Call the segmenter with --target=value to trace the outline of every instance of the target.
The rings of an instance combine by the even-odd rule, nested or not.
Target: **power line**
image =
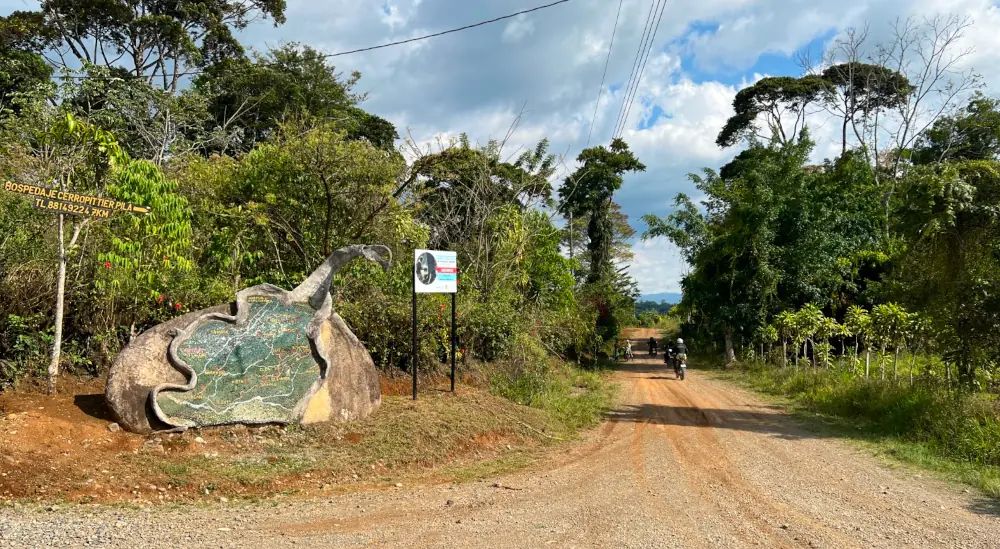
[[[461,31],[490,24],[555,6],[561,4],[569,2],[571,0],[558,0],[551,3],[523,10],[517,12],[472,24],[431,34],[399,41],[373,46],[346,51],[319,55],[324,59],[379,49],[423,40]],[[177,76],[188,76],[202,74],[206,71],[202,70],[188,71],[177,73]],[[88,76],[72,76],[63,76],[63,78],[88,78]],[[134,76],[137,78],[146,78],[143,76]],[[259,64],[266,66],[272,64]]]
[[[613,44],[623,2],[623,0],[620,0],[611,38],[609,45],[608,52],[597,99],[587,141],[585,148],[589,147],[589,143],[591,139],[594,125],[597,114],[609,63],[612,51]]]
[[[644,38],[637,50],[636,62],[632,74],[633,78],[630,82],[630,87],[627,89],[620,108],[619,119],[616,125],[612,138],[619,137],[624,130],[627,119],[626,112],[634,99],[638,89],[641,70],[652,44],[653,32],[653,21],[656,17],[658,11],[666,0],[656,0],[651,2],[651,10],[647,22],[647,28],[644,34]]]
[[[468,29],[489,24],[547,8],[571,1],[569,0],[559,0],[552,3],[524,10],[511,14],[469,25],[428,35],[390,43],[348,51],[325,55],[324,57],[333,57],[378,49],[435,37]]]
[[[656,25],[651,36],[647,50],[646,56],[639,71],[635,86],[634,86],[632,98],[629,100],[628,105],[619,130],[619,138],[624,131],[625,126],[641,80],[650,53],[666,6],[667,0],[663,0],[657,20]]]
[[[633,63],[623,97],[623,101],[620,107],[616,120],[612,137],[617,135],[621,117],[625,109],[625,101],[629,95],[638,66],[638,62],[641,55],[642,48],[645,43],[648,30],[651,25],[653,11],[655,3],[651,0],[649,13],[647,14],[647,18],[636,56]]]

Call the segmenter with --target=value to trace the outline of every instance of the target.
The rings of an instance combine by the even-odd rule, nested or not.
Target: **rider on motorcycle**
[[[626,339],[625,355],[627,359],[631,359],[633,356],[632,350],[631,341],[630,339]]]
[[[655,354],[657,345],[656,339],[655,338],[651,336],[648,341],[648,344],[649,350],[651,354]]]
[[[687,349],[682,338],[678,338],[668,354],[672,356],[673,360],[673,365],[676,372],[679,368],[679,365],[682,360],[686,359]]]

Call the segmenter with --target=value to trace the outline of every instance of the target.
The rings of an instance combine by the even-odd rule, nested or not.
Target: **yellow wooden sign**
[[[121,211],[144,215],[151,213],[148,207],[108,198],[80,194],[27,184],[19,184],[8,181],[4,183],[4,190],[20,194],[32,198],[32,205],[37,208],[49,211],[100,218],[108,218],[113,211]]]

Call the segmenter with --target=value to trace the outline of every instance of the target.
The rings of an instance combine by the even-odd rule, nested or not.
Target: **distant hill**
[[[676,304],[680,302],[682,297],[682,293],[659,293],[655,294],[644,295],[640,296],[638,301],[650,301],[656,303],[664,302],[672,304]]]

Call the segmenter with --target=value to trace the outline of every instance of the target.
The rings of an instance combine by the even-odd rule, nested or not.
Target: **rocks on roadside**
[[[117,423],[110,423],[107,427],[108,430],[113,433],[119,432],[121,429],[120,425]]]

